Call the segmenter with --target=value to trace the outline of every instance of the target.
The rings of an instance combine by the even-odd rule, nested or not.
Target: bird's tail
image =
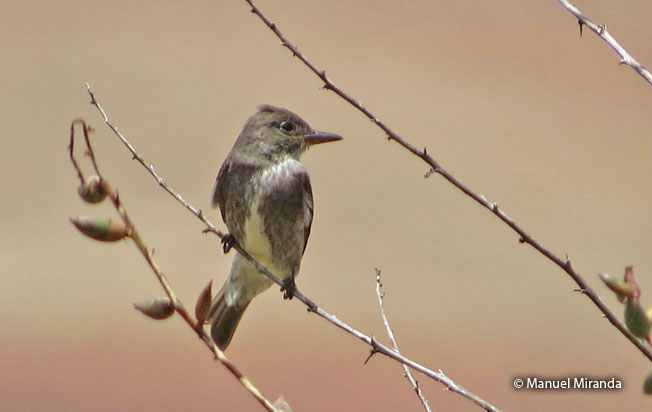
[[[229,305],[225,298],[225,293],[227,285],[225,284],[217,294],[213,300],[212,306],[210,311],[211,331],[211,335],[214,341],[221,350],[226,350],[242,317],[242,316],[249,304],[247,301],[244,305]]]

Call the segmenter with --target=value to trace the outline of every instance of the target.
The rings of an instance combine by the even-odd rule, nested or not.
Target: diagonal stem
[[[440,370],[436,372],[423,366],[378,342],[373,338],[357,330],[321,308],[313,301],[304,295],[299,289],[295,289],[293,296],[306,305],[309,311],[316,314],[341,329],[369,345],[372,353],[380,353],[414,369],[446,386],[448,390],[459,394],[471,400],[487,411],[499,411],[495,406],[467,390],[447,376]],[[91,104],[97,108],[107,125],[119,138],[132,154],[133,158],[140,162],[165,190],[206,225],[205,232],[212,232],[222,239],[227,236],[220,231],[204,216],[202,212],[185,201],[182,196],[170,188],[157,173],[152,165],[144,160],[135,150],[131,144],[122,134],[109,118],[102,106],[96,98],[89,84],[85,84],[91,99]],[[246,258],[265,276],[281,287],[284,283],[258,262],[236,242],[232,246]]]
[[[606,25],[600,25],[596,24],[589,19],[576,7],[567,0],[556,0],[560,4],[570,12],[578,21],[580,29],[580,37],[582,33],[582,27],[586,26],[612,48],[620,57],[619,64],[629,66],[639,74],[645,80],[652,86],[652,74],[639,63],[611,34],[607,29]]]
[[[396,142],[403,148],[418,157],[431,167],[425,177],[436,173],[483,207],[487,209],[519,235],[519,242],[528,244],[559,267],[570,276],[577,285],[579,291],[587,296],[617,330],[627,338],[648,360],[652,361],[652,352],[649,347],[630,333],[625,326],[588,285],[581,275],[573,268],[569,258],[562,259],[549,250],[535,239],[498,207],[497,203],[490,202],[483,196],[476,193],[446,170],[428,153],[426,148],[420,150],[396,133],[359,101],[339,87],[327,77],[325,70],[321,70],[307,59],[305,55],[281,33],[276,24],[270,21],[254,4],[252,0],[245,0],[251,8],[251,12],[257,16],[281,41],[281,45],[285,47],[311,71],[324,82],[323,88],[330,90],[357,109],[379,127],[386,134],[388,139]]]
[[[268,412],[280,412],[270,401],[266,399],[258,389],[225,355],[205,332],[202,324],[194,320],[172,288],[167,278],[153,258],[153,254],[148,248],[135,227],[118,195],[117,190],[113,190],[104,178],[96,162],[95,156],[89,138],[89,133],[92,129],[81,119],[75,119],[71,125],[69,150],[70,154],[70,159],[83,185],[84,177],[74,155],[74,126],[80,123],[83,127],[83,132],[88,154],[97,175],[104,183],[103,188],[126,226],[127,236],[132,239],[154,273],[169,299],[174,309],[195,332],[212,353],[216,359],[226,367],[231,373]]]

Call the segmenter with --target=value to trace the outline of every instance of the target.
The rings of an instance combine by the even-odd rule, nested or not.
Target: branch
[[[578,21],[581,36],[583,26],[586,26],[606,43],[619,55],[620,59],[619,64],[629,66],[634,70],[652,86],[652,74],[640,64],[637,60],[632,57],[624,47],[620,45],[617,41],[608,31],[606,25],[597,25],[581,13],[581,11],[567,0],[556,0],[560,4],[570,12]]]
[[[253,4],[252,0],[245,0],[251,8],[251,12],[258,16],[263,23],[268,26],[281,41],[281,45],[286,48],[324,82],[323,88],[331,91],[352,105],[380,128],[386,134],[388,139],[396,142],[403,148],[422,160],[430,166],[430,170],[426,173],[425,177],[437,173],[454,186],[483,207],[487,209],[519,235],[519,242],[528,244],[559,267],[571,277],[578,287],[576,290],[586,295],[613,325],[647,358],[652,362],[652,351],[628,331],[624,325],[591,288],[573,267],[569,258],[562,259],[553,253],[535,239],[498,207],[497,203],[490,202],[483,196],[476,193],[446,170],[428,153],[426,148],[419,150],[392,130],[360,102],[334,84],[326,75],[325,71],[319,69],[308,60],[279,30],[277,26],[273,23]]]
[[[210,231],[222,238],[226,235],[221,232],[209,221],[205,219],[201,210],[194,207],[190,204],[177,192],[172,189],[156,171],[153,165],[142,158],[131,144],[118,129],[118,127],[111,122],[102,105],[97,101],[93,92],[88,82],[85,85],[89,94],[91,99],[90,104],[96,107],[102,116],[105,123],[123,143],[131,153],[133,158],[139,162],[156,180],[159,185],[194,215],[204,222],[207,227],[205,231]]]
[[[398,354],[399,352],[398,345],[393,332],[391,328],[385,312],[383,299],[384,295],[381,290],[382,286],[381,279],[381,272],[379,269],[375,269],[376,273],[376,293],[381,314],[384,326],[394,349]],[[419,398],[426,411],[431,412],[427,399],[424,396],[417,382],[414,378],[409,369],[403,364],[404,375],[408,380]]]
[[[459,385],[447,376],[440,370],[436,372],[423,366],[380,343],[373,338],[355,329],[320,307],[297,288],[294,291],[294,296],[308,307],[308,311],[316,314],[341,329],[362,341],[371,347],[371,354],[380,353],[421,373],[446,386],[448,390],[459,394],[477,404],[487,411],[500,411],[495,406]],[[96,98],[89,84],[85,83],[91,99],[91,104],[95,106],[103,117],[106,124],[120,139],[132,154],[133,158],[139,161],[150,173],[165,190],[206,225],[204,232],[211,232],[216,234],[222,240],[226,235],[217,229],[203,214],[200,210],[195,208],[183,199],[180,195],[170,188],[156,172],[152,165],[144,161],[118,129],[111,121],[101,105]],[[281,287],[284,283],[258,262],[235,241],[233,248],[246,258],[265,276]]]
[[[225,366],[231,373],[268,412],[281,412],[271,404],[253,384],[225,355],[205,332],[202,323],[195,321],[186,309],[173,290],[167,278],[153,259],[153,253],[148,248],[136,229],[127,212],[119,198],[118,193],[112,189],[99,170],[89,138],[89,134],[92,130],[82,119],[75,119],[71,125],[69,150],[71,161],[83,186],[85,180],[83,174],[74,156],[74,128],[76,124],[82,125],[87,150],[86,154],[90,157],[94,170],[98,177],[103,190],[112,202],[124,223],[126,236],[132,239],[154,273],[169,299],[174,309],[195,332],[213,354],[215,358]]]

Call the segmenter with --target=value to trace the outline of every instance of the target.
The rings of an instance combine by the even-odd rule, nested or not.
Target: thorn
[[[435,171],[432,167],[429,171],[424,174],[424,178],[428,178],[429,177],[436,172]]]
[[[427,147],[424,147],[423,151],[423,155],[426,156],[428,155],[427,151]]]
[[[364,362],[364,365],[366,365],[371,358],[377,353],[377,350],[375,348],[371,348],[373,349],[370,349],[370,352],[368,356]]]
[[[522,235],[520,238],[519,236],[518,242],[522,244],[526,242],[525,238]]]
[[[580,38],[582,37],[583,27],[584,23],[580,20],[578,19],[579,30],[580,34]]]
[[[498,212],[498,204],[496,203],[492,203],[491,205],[491,209],[494,213]]]
[[[625,65],[628,63],[624,60],[626,59],[620,59],[618,64],[621,65]]]
[[[390,141],[392,140],[392,137],[389,135],[387,135],[387,140]]]
[[[308,306],[306,310],[307,310],[307,312],[317,313],[317,311],[318,307],[315,305],[311,305],[309,306]]]
[[[325,70],[322,70],[320,73],[320,77],[326,81],[326,74]]]
[[[587,292],[587,290],[582,288],[577,288],[572,290],[575,292],[577,292],[582,294],[586,294]]]

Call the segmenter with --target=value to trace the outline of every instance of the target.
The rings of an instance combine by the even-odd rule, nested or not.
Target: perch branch
[[[620,57],[619,64],[628,66],[637,72],[645,80],[652,86],[652,74],[639,63],[611,34],[607,29],[607,25],[600,25],[596,24],[589,19],[576,7],[567,0],[556,0],[560,4],[577,19],[580,29],[580,34],[581,36],[583,25],[587,27],[611,47]]]
[[[309,311],[316,314],[341,329],[362,341],[371,347],[371,353],[380,353],[415,370],[444,385],[447,389],[472,401],[488,411],[500,411],[495,406],[459,385],[440,370],[436,372],[408,358],[380,343],[373,338],[355,329],[320,307],[296,288],[293,296],[306,305]],[[102,116],[108,127],[116,134],[131,153],[133,157],[141,163],[164,189],[188,210],[201,220],[206,227],[205,232],[212,232],[222,239],[226,236],[214,226],[204,215],[200,210],[195,208],[183,199],[178,193],[171,189],[157,173],[152,165],[142,160],[143,159],[112,122],[95,96],[89,84],[85,84],[91,99],[91,104],[95,106]],[[258,262],[236,242],[232,247],[254,264],[257,270],[281,287],[284,283]]]
[[[391,129],[359,101],[340,88],[328,78],[325,71],[319,69],[313,64],[281,33],[276,24],[272,22],[253,4],[252,0],[245,0],[251,8],[251,12],[257,16],[281,41],[281,45],[286,48],[318,77],[324,84],[322,88],[330,90],[353,106],[380,128],[386,135],[389,140],[393,140],[403,148],[422,160],[430,166],[430,170],[426,173],[426,177],[436,173],[483,207],[487,209],[519,235],[519,242],[528,244],[559,267],[570,276],[577,285],[580,292],[587,296],[617,330],[621,332],[648,360],[652,361],[652,351],[628,331],[625,326],[609,308],[604,303],[594,290],[590,288],[584,279],[572,266],[570,259],[563,259],[556,255],[536,240],[494,203],[490,202],[483,196],[476,193],[446,170],[430,155],[426,149],[420,150],[401,137]]]

